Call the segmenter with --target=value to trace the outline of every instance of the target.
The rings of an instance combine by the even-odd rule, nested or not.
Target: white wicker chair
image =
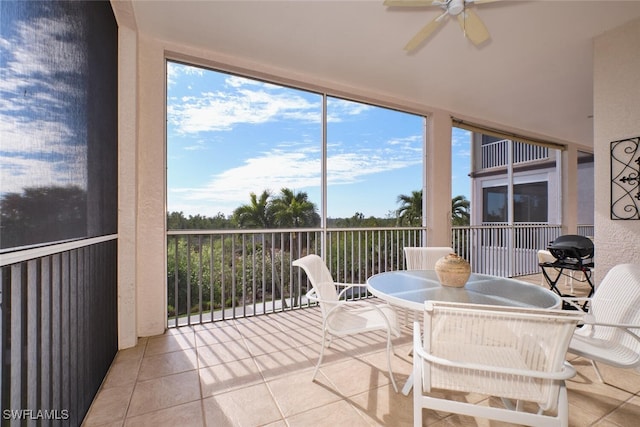
[[[565,359],[567,348],[576,325],[583,315],[574,311],[532,309],[426,301],[424,317],[424,339],[422,343],[418,321],[414,327],[414,360],[413,365],[414,391],[414,426],[422,426],[423,408],[531,426],[568,426],[568,402],[564,380],[575,375],[575,370]],[[501,397],[505,407],[487,406],[430,395],[432,389]]]
[[[564,298],[580,310],[588,300],[589,314],[585,318],[586,325],[576,330],[569,346],[569,352],[590,359],[600,381],[605,382],[595,362],[601,362],[619,368],[640,369],[640,265],[634,264],[621,264],[612,268],[597,287],[592,298]]]
[[[539,264],[544,263],[552,263],[558,260],[547,250],[538,250],[537,255]],[[552,280],[556,280],[561,273],[558,268],[548,267],[542,267]],[[575,271],[571,271],[565,278],[564,284],[570,286],[570,291],[573,295],[574,291],[574,287],[573,280]],[[541,279],[541,284],[543,287],[547,285],[544,274]]]
[[[406,266],[406,270],[434,270],[436,262],[442,257],[455,252],[451,247],[403,247],[404,251]],[[398,309],[403,314],[405,326],[408,322],[408,318],[409,310],[405,309]],[[419,320],[419,313],[413,313],[413,321]]]
[[[450,247],[404,247],[404,251],[406,266],[406,270],[433,270],[438,259],[455,251]]]
[[[381,330],[386,332],[387,338],[387,357],[389,376],[395,391],[399,391],[391,369],[392,335],[399,337],[400,333],[397,327],[396,314],[392,307],[387,304],[375,304],[365,301],[348,301],[343,299],[347,291],[360,287],[366,289],[366,285],[335,283],[329,270],[323,260],[318,255],[312,254],[293,261],[292,265],[302,268],[305,272],[312,286],[311,290],[307,292],[306,296],[310,301],[314,301],[319,304],[323,318],[321,347],[318,361],[311,380],[315,379],[323,358],[325,346],[329,347],[333,337],[343,337],[373,331]],[[343,287],[339,293],[337,287]]]

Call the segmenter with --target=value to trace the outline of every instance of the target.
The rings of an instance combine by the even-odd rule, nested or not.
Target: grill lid
[[[568,258],[578,260],[593,258],[594,252],[594,246],[592,240],[584,236],[578,235],[565,235],[557,238],[549,244],[548,249],[555,258],[559,260],[564,260]]]

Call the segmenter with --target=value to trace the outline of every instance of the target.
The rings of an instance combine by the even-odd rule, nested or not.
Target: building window
[[[548,195],[547,182],[537,182],[533,183],[514,185],[514,222],[548,222]]]
[[[483,188],[483,222],[507,222],[508,218],[507,213],[507,186],[501,186],[497,187]]]
[[[515,223],[548,222],[548,186],[547,182],[534,182],[536,183],[519,184],[513,186],[513,200],[514,212],[513,219]],[[497,186],[495,187],[488,187],[483,189],[483,222],[487,223],[492,222],[508,222],[508,195],[507,186]]]

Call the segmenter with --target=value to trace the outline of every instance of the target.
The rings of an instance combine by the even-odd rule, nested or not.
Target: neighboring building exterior
[[[562,153],[557,149],[494,137],[473,132],[471,144],[471,225],[487,225],[495,223],[507,224],[528,223],[540,223],[554,225],[562,223]],[[578,225],[592,225],[594,208],[594,169],[593,154],[578,152],[577,196],[578,200]]]
[[[498,138],[474,132],[471,138],[471,206],[470,225],[475,230],[472,234],[468,257],[474,263],[482,265],[486,273],[507,276],[517,275],[519,271],[535,271],[538,267],[537,251],[548,247],[549,243],[562,233],[564,221],[562,217],[563,201],[563,176],[562,165],[563,153],[558,149],[545,146]],[[577,233],[592,236],[594,219],[594,169],[593,154],[578,152],[577,160],[576,187],[573,191],[578,204]],[[512,261],[506,264],[500,260],[507,258]]]

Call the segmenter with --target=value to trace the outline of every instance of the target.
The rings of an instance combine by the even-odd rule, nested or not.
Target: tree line
[[[198,215],[185,217],[183,212],[168,212],[167,225],[169,230],[188,229],[261,229],[292,228],[311,228],[320,226],[320,217],[317,206],[309,200],[307,192],[297,192],[288,188],[283,188],[276,195],[265,189],[259,196],[253,192],[249,194],[249,202],[236,208],[230,216],[219,213],[213,217]],[[422,219],[422,190],[417,190],[408,195],[402,194],[397,197],[397,202],[400,206],[384,218],[372,217],[366,217],[360,212],[356,211],[352,217],[344,218],[327,218],[327,227],[377,227],[400,226],[420,226]],[[453,226],[459,226],[468,225],[470,216],[470,202],[464,195],[458,195],[452,199],[451,213]]]

